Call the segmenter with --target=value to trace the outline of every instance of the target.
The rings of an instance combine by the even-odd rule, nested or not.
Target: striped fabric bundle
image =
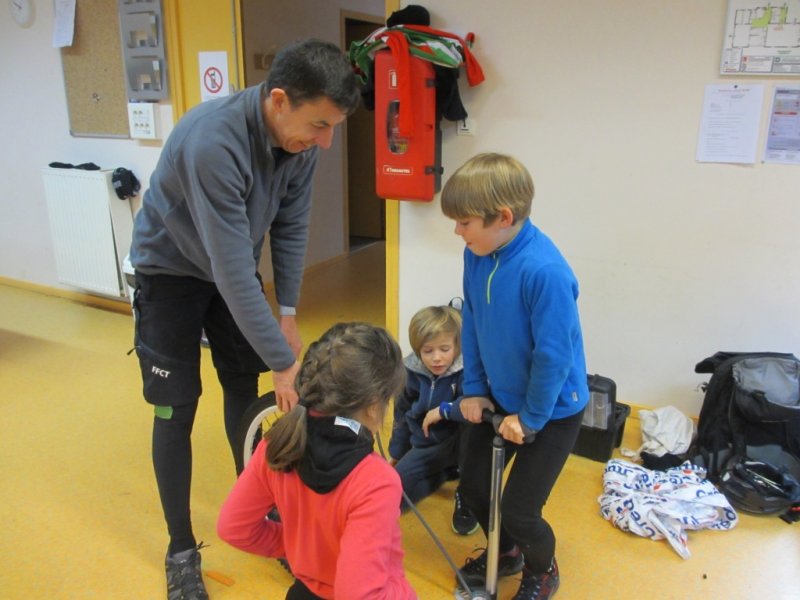
[[[703,529],[726,530],[734,528],[739,517],[726,498],[705,476],[705,471],[687,461],[680,466],[663,471],[653,471],[625,460],[613,459],[606,464],[603,477],[603,494],[598,499],[601,515],[619,529],[656,540],[666,539],[677,553],[685,559],[690,557],[686,531]]]

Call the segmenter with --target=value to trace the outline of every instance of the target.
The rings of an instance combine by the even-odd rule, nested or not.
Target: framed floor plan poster
[[[728,0],[728,7],[720,70],[721,75],[800,75],[800,0],[781,0],[772,4],[769,0]]]

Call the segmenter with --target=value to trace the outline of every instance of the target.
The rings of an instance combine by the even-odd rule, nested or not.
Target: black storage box
[[[614,402],[613,420],[609,417],[609,426],[605,429],[583,426],[582,425],[572,453],[589,458],[596,461],[605,462],[611,458],[613,450],[621,445],[626,420],[630,413],[631,409],[629,405]]]

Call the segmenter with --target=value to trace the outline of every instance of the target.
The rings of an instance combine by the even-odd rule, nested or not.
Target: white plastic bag
[[[677,455],[687,452],[695,434],[695,426],[692,420],[675,407],[667,406],[652,410],[639,410],[643,443],[638,453],[645,452],[658,456],[663,456],[667,453]]]

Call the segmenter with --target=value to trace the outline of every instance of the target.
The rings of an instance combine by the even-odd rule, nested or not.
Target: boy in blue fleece
[[[441,192],[442,213],[455,221],[455,233],[465,240],[463,283],[464,291],[462,342],[464,362],[464,397],[459,407],[466,420],[478,424],[468,429],[465,450],[469,467],[461,472],[461,490],[465,504],[476,516],[485,534],[488,529],[493,427],[480,421],[483,409],[493,410],[505,417],[498,431],[507,442],[506,461],[515,456],[502,497],[499,575],[508,575],[522,571],[521,585],[513,600],[543,600],[552,597],[559,585],[554,532],[542,516],[543,507],[575,443],[589,396],[582,336],[577,304],[578,284],[572,270],[551,240],[529,221],[534,186],[527,168],[511,157],[498,154],[480,154],[469,160],[453,174]],[[461,571],[470,586],[485,586],[486,551],[475,559],[468,559]]]
[[[459,430],[466,423],[459,408],[462,393],[463,369],[460,348],[461,314],[450,306],[431,306],[420,310],[413,317],[409,325],[409,339],[413,352],[405,357],[406,383],[403,393],[395,399],[392,436],[389,446],[390,462],[395,465],[402,482],[404,492],[414,504],[429,495],[458,472],[460,439]],[[466,536],[477,531],[478,524],[474,517],[464,506],[457,489],[452,524],[453,531]],[[407,508],[404,501],[401,508]]]

